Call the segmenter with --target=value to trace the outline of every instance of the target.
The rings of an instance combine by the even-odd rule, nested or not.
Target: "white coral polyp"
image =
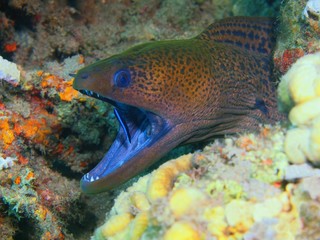
[[[307,18],[311,17],[309,16],[309,12],[315,15],[320,16],[320,0],[309,0],[307,3],[305,9],[304,7],[303,15]]]
[[[14,161],[17,161],[17,158],[9,157],[5,157],[7,158],[0,157],[0,170],[12,167],[14,163]]]
[[[0,56],[0,80],[2,80],[6,81],[10,83],[18,83],[20,80],[20,72],[16,64],[9,61],[8,61]]]

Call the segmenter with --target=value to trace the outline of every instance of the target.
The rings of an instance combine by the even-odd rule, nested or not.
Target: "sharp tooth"
[[[147,129],[145,130],[147,138],[148,136],[149,138],[151,134],[153,129],[151,125],[148,125]]]
[[[98,93],[97,95],[98,99],[100,96]]]
[[[99,179],[98,175],[95,180],[99,180]]]
[[[91,175],[90,182],[94,181],[93,175],[92,177]]]
[[[94,92],[90,91],[90,94],[93,95],[93,93]]]
[[[131,137],[129,132],[128,127],[126,124],[126,123],[116,108],[114,109],[114,113],[118,120],[120,124],[123,129],[127,139],[130,144],[131,142]]]
[[[138,137],[138,143],[139,145],[144,143],[145,142],[147,137],[145,133],[140,133]]]

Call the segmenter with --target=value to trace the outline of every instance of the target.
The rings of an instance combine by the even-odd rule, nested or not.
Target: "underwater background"
[[[93,0],[83,1],[61,0],[0,0],[0,239],[175,239],[320,239],[320,2],[316,0],[287,0],[283,1],[261,0],[139,0],[133,1]],[[113,141],[118,130],[118,124],[111,105],[81,94],[72,88],[73,78],[70,74],[100,59],[112,56],[140,43],[168,39],[185,39],[194,37],[215,21],[232,16],[273,16],[276,22],[277,43],[273,55],[275,80],[278,86],[279,109],[288,115],[288,120],[275,125],[265,125],[257,132],[244,132],[200,145],[181,147],[168,154],[160,163],[114,190],[94,195],[86,195],[81,192],[79,185],[80,178],[100,161]]]

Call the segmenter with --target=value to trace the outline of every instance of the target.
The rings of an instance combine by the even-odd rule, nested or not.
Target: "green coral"
[[[232,11],[235,16],[269,16],[267,17],[275,16],[277,15],[281,2],[280,0],[273,1],[269,2],[264,0],[233,0],[234,4],[233,5]]]
[[[280,12],[279,16],[280,22],[279,26],[277,30],[277,48],[274,54],[277,56],[285,51],[285,50],[296,49],[300,50],[300,52],[305,53],[315,52],[319,50],[319,33],[320,19],[317,17],[306,17],[303,13],[308,1],[306,0],[289,0],[285,2],[287,3],[281,5]],[[301,57],[301,53],[297,53],[299,56],[295,56],[294,52],[292,57],[296,59]],[[287,59],[283,61],[289,61]]]
[[[178,0],[171,1],[173,0],[166,0],[161,2],[161,7],[157,13],[158,17],[163,19],[167,22],[173,24],[177,26],[182,26],[185,28],[192,17],[194,17],[195,10],[196,6],[192,4],[191,0],[182,1]],[[186,5],[190,7],[186,8]]]
[[[242,198],[244,194],[243,189],[243,188],[240,184],[235,181],[231,180],[230,181],[226,180],[222,181],[220,180],[210,182],[206,188],[206,192],[213,196],[214,197],[220,195],[218,194],[223,194],[224,196],[224,201],[227,202],[231,200],[231,199],[235,199]]]
[[[100,130],[105,127],[105,131],[109,131],[113,136],[116,128],[116,122],[111,110],[111,107],[105,103],[91,98],[87,98],[86,101],[81,104],[77,102],[72,102],[71,104],[62,102],[58,104],[57,109],[58,117],[61,122],[62,126],[66,128],[71,130],[76,136],[86,144],[91,144],[96,145],[100,144],[103,136],[105,136],[105,132]],[[78,110],[85,107],[86,111],[80,111]]]
[[[34,204],[30,204],[36,202],[38,197],[37,192],[33,188],[32,183],[35,177],[28,177],[30,173],[33,174],[30,168],[26,167],[26,168],[22,169],[20,175],[18,176],[19,180],[13,179],[13,181],[11,189],[3,188],[5,187],[0,186],[0,194],[5,204],[9,206],[8,214],[14,216],[19,219],[21,218],[21,215],[24,211],[28,215],[33,212],[35,208]]]
[[[305,36],[303,36],[303,31],[301,31],[301,27],[307,27],[303,23],[302,18],[302,14],[306,1],[304,0],[291,0],[286,3],[282,5],[280,10],[281,14],[281,20],[279,28],[278,44],[278,48],[283,50],[285,49],[296,48],[301,46],[302,40]]]

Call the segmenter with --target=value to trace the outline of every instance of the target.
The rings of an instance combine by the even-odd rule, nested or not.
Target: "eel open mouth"
[[[104,157],[98,165],[88,173],[83,176],[81,180],[81,185],[90,184],[100,179],[105,177],[123,165],[142,150],[150,146],[167,133],[168,133],[170,129],[169,125],[165,119],[151,112],[132,106],[111,100],[92,91],[84,90],[78,90],[83,94],[90,96],[109,103],[114,106],[114,113],[119,122],[119,130],[115,140]]]

